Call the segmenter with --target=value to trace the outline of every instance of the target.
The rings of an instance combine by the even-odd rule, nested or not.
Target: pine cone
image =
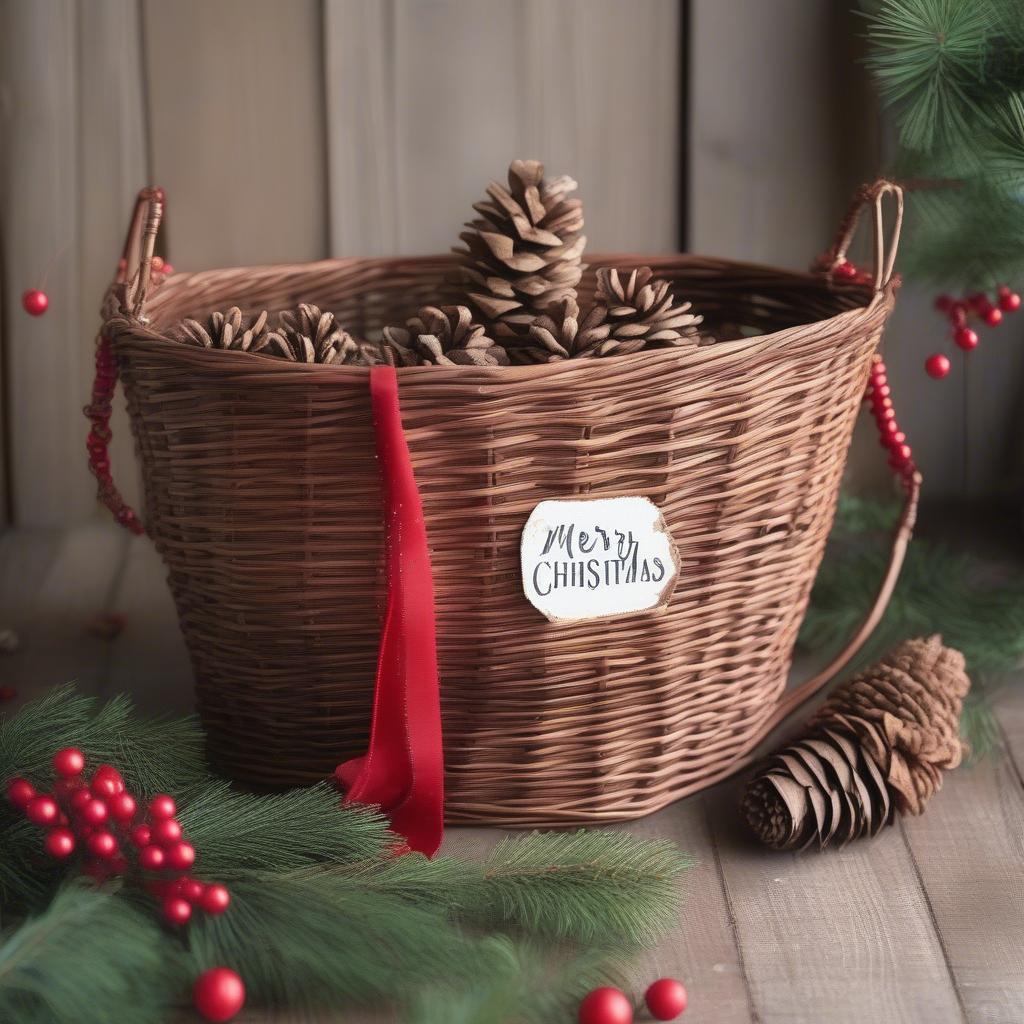
[[[599,347],[608,338],[611,329],[606,323],[607,310],[602,305],[594,306],[582,317],[575,297],[569,296],[552,304],[544,314],[538,317],[526,328],[520,328],[513,337],[504,340],[505,349],[513,363],[541,363],[597,355]]]
[[[676,306],[669,282],[654,279],[651,268],[641,267],[628,272],[605,268],[597,271],[597,297],[608,309],[609,336],[598,355],[627,354],[647,348],[663,348],[681,346],[696,346],[699,342],[697,327],[703,318],[690,313],[691,303]]]
[[[483,326],[473,323],[471,311],[466,306],[426,306],[407,322],[406,328],[388,327],[384,329],[384,359],[401,366],[424,364],[451,365],[506,365],[509,361],[504,349],[496,345],[486,334]]]
[[[172,337],[183,343],[206,348],[229,349],[257,352],[268,346],[267,312],[263,311],[253,320],[247,322],[238,306],[229,308],[228,313],[216,312],[212,313],[205,324],[188,317],[170,333]]]
[[[294,361],[305,363],[374,365],[382,362],[379,348],[364,342],[357,342],[339,323],[333,313],[321,311],[316,305],[301,303],[294,312],[282,312],[279,316],[279,327],[268,334],[266,353]]]
[[[777,849],[803,848],[816,840],[820,846],[843,844],[862,835],[874,835],[899,813],[920,814],[931,795],[941,787],[942,771],[957,767],[963,755],[958,725],[964,699],[970,686],[962,653],[943,646],[939,637],[906,641],[879,662],[836,691],[811,720],[806,736],[763,762],[748,785],[741,804],[746,819],[761,841]]]
[[[499,338],[511,335],[516,327],[526,327],[555,301],[573,294],[583,272],[581,257],[587,239],[582,235],[583,221],[581,200],[566,198],[576,189],[576,182],[565,176],[545,180],[543,164],[534,160],[514,160],[509,167],[507,188],[493,181],[487,189],[488,199],[473,205],[479,216],[465,225],[469,229],[459,236],[465,247],[452,250],[461,256],[461,284],[468,287],[470,299]]]

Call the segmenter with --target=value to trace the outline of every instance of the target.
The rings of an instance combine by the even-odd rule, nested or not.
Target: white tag
[[[536,506],[523,529],[521,547],[522,586],[529,601],[551,621],[571,621],[629,615],[667,604],[678,572],[678,553],[658,507],[645,497],[629,496],[605,499],[581,500],[545,500]]]

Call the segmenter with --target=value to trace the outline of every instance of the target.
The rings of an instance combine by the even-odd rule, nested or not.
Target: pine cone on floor
[[[448,365],[506,365],[509,361],[504,349],[487,336],[484,327],[473,322],[470,310],[464,306],[426,306],[407,322],[406,328],[388,327],[384,329],[384,360],[402,366],[425,364]]]
[[[655,279],[651,268],[641,267],[628,272],[604,267],[597,272],[597,297],[608,309],[609,336],[598,355],[629,354],[643,349],[688,346],[696,346],[700,343],[697,328],[703,317],[692,314],[690,302],[676,305],[669,281]]]
[[[487,199],[474,205],[477,215],[459,237],[465,246],[453,249],[461,258],[460,284],[468,288],[469,298],[498,339],[509,335],[518,327],[525,328],[555,301],[573,294],[584,270],[581,258],[586,242],[583,232],[582,202],[568,197],[576,188],[576,182],[567,176],[545,179],[543,163],[533,160],[514,160],[509,167],[507,188],[493,181],[487,189]]]
[[[205,348],[230,349],[257,352],[268,346],[267,312],[263,311],[253,320],[247,321],[238,306],[229,308],[228,313],[213,312],[204,324],[192,318],[186,318],[172,333],[172,337],[183,343]]]
[[[333,313],[322,311],[315,304],[300,304],[295,311],[288,311],[280,313],[278,328],[269,333],[266,353],[303,363],[373,365],[382,362],[378,348],[367,343],[356,341],[339,323]]]
[[[806,736],[764,761],[746,788],[742,803],[744,816],[761,841],[777,849],[801,849],[816,841],[822,847],[843,844],[862,835],[874,835],[899,813],[921,814],[930,796],[940,788],[943,771],[957,767],[963,755],[958,722],[969,686],[963,655],[942,645],[940,636],[907,641],[836,691],[811,720]]]

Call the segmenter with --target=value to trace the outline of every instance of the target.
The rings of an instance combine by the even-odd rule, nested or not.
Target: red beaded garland
[[[35,824],[42,826],[52,825],[57,823],[60,813],[59,807],[53,798],[47,795],[36,795],[29,800],[25,808],[26,817]]]
[[[223,1024],[238,1014],[245,1004],[246,993],[244,983],[237,973],[225,967],[215,967],[201,974],[193,986],[193,1003],[196,1009],[205,1019],[213,1024]]]
[[[949,374],[951,367],[950,360],[943,354],[937,353],[928,357],[925,363],[925,369],[928,375],[934,379],[940,379],[944,378]]]
[[[211,884],[204,887],[199,900],[200,908],[206,913],[212,915],[218,915],[225,912],[230,904],[231,899],[229,891],[226,887],[220,884]]]
[[[656,981],[649,986],[645,994],[645,1002],[651,1015],[658,1020],[664,1021],[673,1020],[685,1011],[688,1001],[687,993],[685,987],[676,979],[664,978]]]
[[[152,799],[149,805],[149,813],[152,819],[159,819],[172,818],[176,815],[177,808],[173,798],[165,794],[159,794]]]
[[[22,778],[14,778],[7,783],[6,794],[9,801],[17,808],[24,810],[36,794],[35,788],[26,780]]]
[[[82,774],[85,767],[85,757],[81,750],[73,747],[67,747],[54,754],[53,759],[54,769],[58,775],[66,779],[74,778]]]
[[[39,289],[29,289],[22,293],[22,305],[24,310],[30,315],[39,317],[44,314],[48,308],[49,302],[47,294],[43,291]]]
[[[578,1016],[579,1024],[632,1024],[634,1017],[632,1004],[622,991],[613,987],[601,987],[588,994],[580,1004]]]
[[[76,846],[75,835],[67,828],[60,827],[52,829],[47,835],[44,844],[47,854],[56,859],[67,859],[74,851]]]
[[[192,906],[188,901],[178,896],[171,895],[164,899],[162,908],[165,919],[169,922],[176,925],[183,925],[188,922],[192,914]]]

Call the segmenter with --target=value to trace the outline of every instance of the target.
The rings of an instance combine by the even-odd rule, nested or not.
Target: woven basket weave
[[[446,820],[523,826],[639,817],[730,772],[790,707],[820,685],[854,646],[796,695],[783,699],[792,650],[830,526],[854,421],[884,323],[893,306],[892,258],[881,233],[881,201],[891,185],[860,196],[876,203],[876,287],[835,282],[825,276],[688,256],[591,256],[587,290],[595,267],[649,265],[702,313],[710,330],[752,328],[764,333],[700,348],[522,367],[418,367],[398,370],[402,415],[424,508],[434,570],[445,748]],[[146,526],[165,562],[194,670],[213,765],[239,781],[278,785],[316,781],[366,748],[383,595],[381,510],[366,368],[305,365],[231,351],[194,349],[167,339],[167,330],[182,317],[236,304],[247,310],[318,303],[358,335],[395,322],[442,291],[449,258],[355,259],[172,275],[154,290],[147,283],[163,193],[144,191],[127,259],[140,270],[111,289],[103,335],[113,344],[144,469]],[[646,495],[660,507],[680,552],[680,574],[670,605],[660,612],[567,624],[549,623],[521,593],[519,535],[532,508],[546,498]],[[890,571],[872,614],[876,619],[891,588],[913,516],[914,479]],[[841,257],[853,230],[854,214],[833,251]]]

